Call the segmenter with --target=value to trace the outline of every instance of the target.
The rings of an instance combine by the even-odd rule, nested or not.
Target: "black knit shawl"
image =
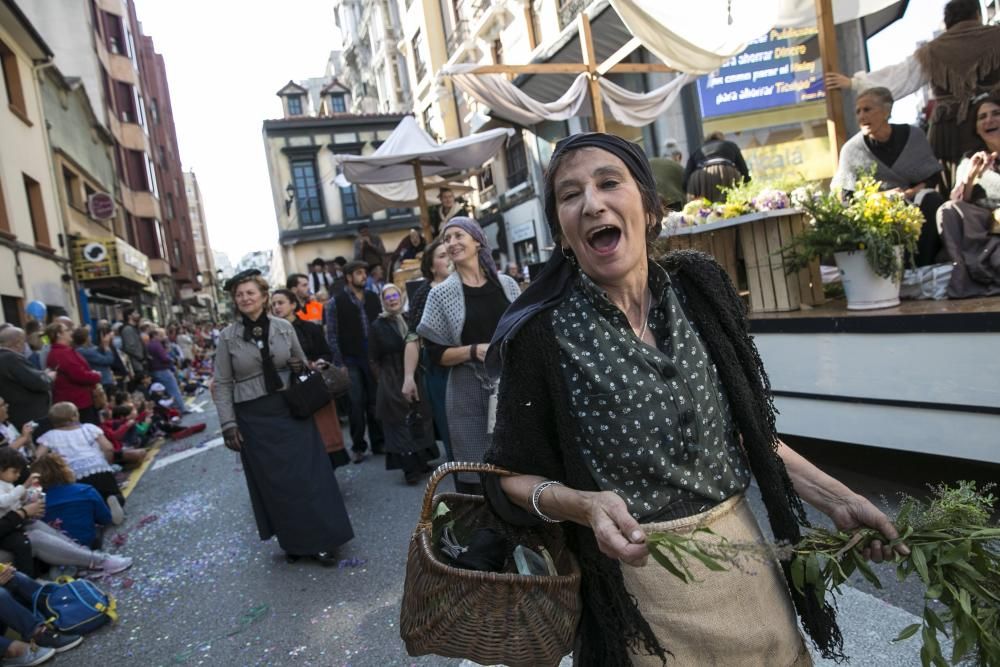
[[[677,251],[660,260],[681,292],[686,312],[705,340],[728,396],[735,421],[740,430],[751,469],[759,485],[774,535],[779,540],[795,543],[801,539],[800,525],[808,525],[803,506],[776,451],[775,413],[768,378],[749,332],[745,309],[726,273],[709,256],[693,251]],[[574,443],[576,426],[567,408],[569,401],[559,375],[558,350],[548,317],[534,317],[510,342],[504,357],[493,445],[484,460],[521,473],[542,475],[581,490],[599,490]],[[619,563],[601,554],[591,529],[566,522],[565,535],[583,570],[583,615],[578,633],[580,643],[576,656],[580,664],[606,667],[629,666],[628,649],[659,656],[664,661],[670,645],[661,647],[625,586]],[[810,588],[802,595],[789,586],[795,606],[807,632],[825,657],[842,658],[842,639],[832,606],[819,604]],[[489,475],[483,479],[491,505],[503,519],[527,526],[540,520],[510,503],[500,490],[497,478]],[[786,580],[791,581],[788,562],[782,562]]]

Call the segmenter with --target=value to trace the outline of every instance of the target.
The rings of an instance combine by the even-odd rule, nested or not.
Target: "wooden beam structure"
[[[581,49],[589,76],[588,81],[588,91],[590,96],[592,109],[592,131],[605,132],[606,128],[600,89],[598,81],[596,55],[593,42],[589,17],[584,11],[578,15],[579,34],[581,45]]]
[[[839,72],[838,51],[832,5],[832,0],[815,0],[820,54],[822,68],[824,72]],[[827,132],[830,141],[831,157],[835,172],[839,157],[839,152],[841,147],[846,140],[846,129],[843,111],[842,91],[826,88]]]
[[[425,239],[433,239],[433,231],[430,224],[429,213],[427,206],[426,193],[422,173],[422,167],[419,159],[414,159],[412,163],[414,171],[414,176],[417,190],[418,206],[420,213],[420,221]]]

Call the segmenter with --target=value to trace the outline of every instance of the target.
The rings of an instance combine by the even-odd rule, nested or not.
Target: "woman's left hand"
[[[293,372],[298,373],[302,373],[306,367],[305,363],[300,359],[296,357],[290,357],[288,361],[288,365]]]
[[[828,514],[838,529],[846,532],[865,527],[877,530],[887,541],[876,539],[861,551],[864,557],[878,563],[893,559],[893,549],[888,542],[899,537],[898,531],[886,515],[872,504],[869,500],[858,494],[854,494],[841,499]],[[903,543],[895,546],[896,552],[904,556],[909,555],[910,551]]]

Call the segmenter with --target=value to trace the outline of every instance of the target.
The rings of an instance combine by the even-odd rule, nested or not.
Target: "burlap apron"
[[[813,664],[797,626],[796,616],[780,568],[776,562],[752,562],[742,565],[745,572],[732,568],[725,572],[711,572],[693,558],[688,563],[698,582],[683,583],[650,558],[644,567],[622,566],[626,588],[637,599],[640,611],[664,647],[672,653],[667,664],[678,667],[694,666],[807,667]],[[743,495],[738,495],[703,513],[672,521],[642,525],[643,531],[689,533],[698,527],[708,527],[717,534],[737,543],[760,542],[764,538]],[[632,664],[640,666],[661,664],[654,656],[632,655]]]

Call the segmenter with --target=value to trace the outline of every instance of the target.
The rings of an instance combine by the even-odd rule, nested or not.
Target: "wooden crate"
[[[692,249],[704,252],[711,255],[724,268],[734,285],[739,285],[737,269],[737,229],[732,227],[697,233],[678,234],[667,237],[667,250],[673,250]]]
[[[781,248],[789,244],[794,237],[803,231],[807,223],[805,215],[797,210],[784,215],[774,212],[745,216],[746,221],[739,226],[741,247],[746,268],[751,312],[773,312],[798,310],[801,304],[819,305],[824,302],[823,289],[818,260],[813,260],[808,267],[796,273],[788,274],[780,252]]]

